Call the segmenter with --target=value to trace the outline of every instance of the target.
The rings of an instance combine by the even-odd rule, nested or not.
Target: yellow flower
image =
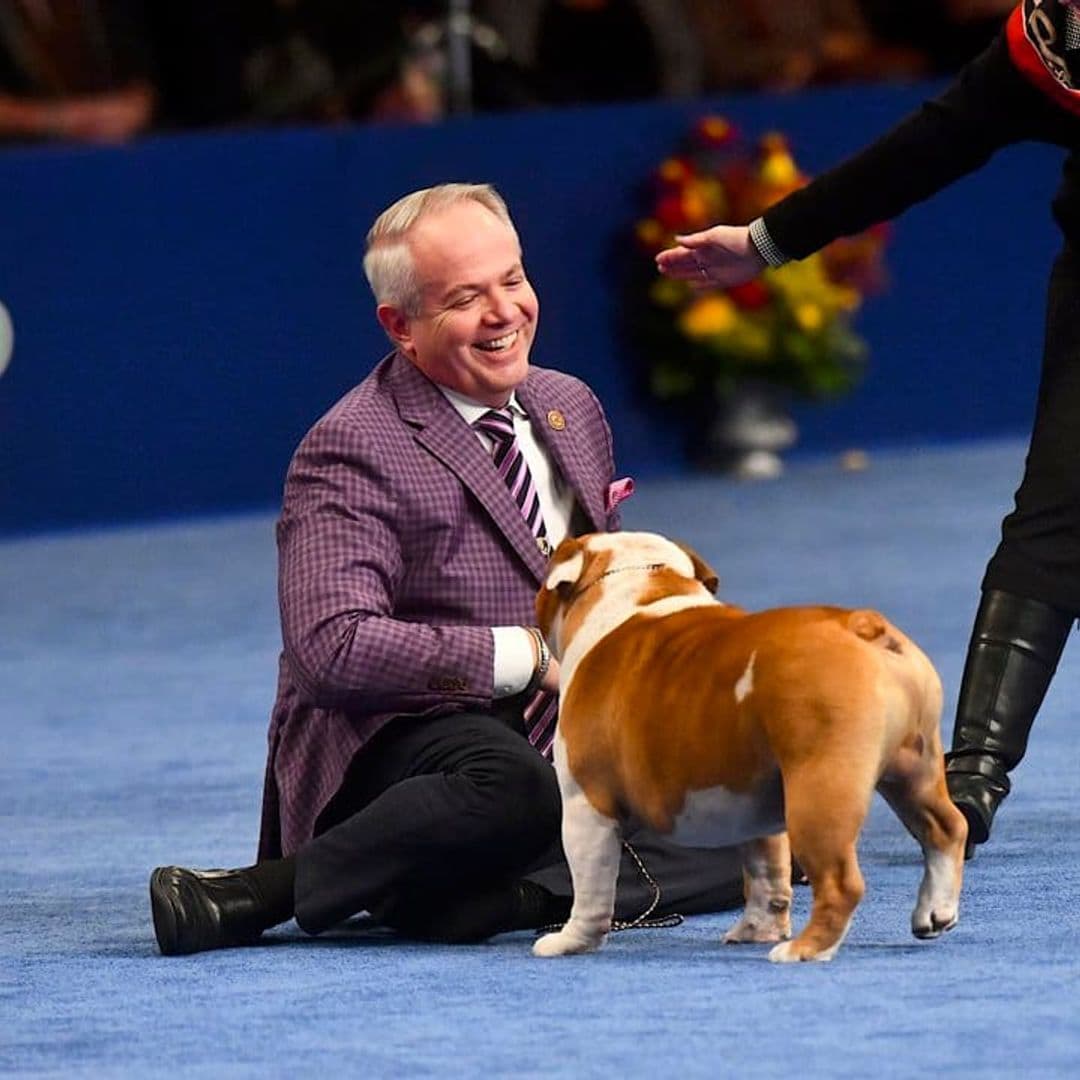
[[[701,227],[725,216],[727,212],[727,206],[722,186],[714,179],[706,177],[688,180],[681,190],[682,212],[689,226],[696,228]]]
[[[821,254],[814,254],[804,260],[790,263],[779,269],[764,271],[772,288],[783,296],[787,306],[792,310],[798,324],[805,329],[810,329],[810,323],[819,328],[824,319],[830,319],[839,311],[847,311],[853,300],[857,305],[858,297],[849,288],[836,285],[828,279]],[[817,309],[816,313],[805,312],[801,317],[797,312],[804,307]]]
[[[820,330],[825,320],[825,314],[821,306],[812,302],[804,302],[796,305],[792,311],[796,322],[803,331],[812,332]]]
[[[678,325],[688,338],[697,339],[728,333],[735,327],[738,321],[738,313],[734,304],[726,297],[715,295],[706,295],[697,299],[678,316]]]
[[[648,218],[637,223],[635,230],[639,242],[649,251],[658,250],[662,246],[666,236],[665,230],[654,218]]]
[[[731,336],[728,343],[731,349],[747,362],[760,363],[767,363],[772,360],[771,349],[772,337],[769,328],[763,321],[753,318],[744,318]]]
[[[689,290],[688,286],[684,283],[661,275],[651,285],[649,291],[650,299],[659,306],[671,308],[679,306],[685,299]]]
[[[784,151],[775,151],[769,153],[761,164],[760,177],[765,184],[775,187],[787,187],[794,184],[798,178],[798,171],[792,156]]]

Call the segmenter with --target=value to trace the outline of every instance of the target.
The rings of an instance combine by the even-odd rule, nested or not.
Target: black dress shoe
[[[246,873],[241,870],[193,870],[175,866],[155,868],[150,879],[150,894],[155,934],[162,955],[182,955],[208,950],[253,943],[270,923],[261,900]]]

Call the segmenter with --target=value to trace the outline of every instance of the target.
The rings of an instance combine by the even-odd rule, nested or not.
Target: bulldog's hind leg
[[[539,938],[533,946],[534,956],[548,957],[593,951],[603,945],[612,923],[621,847],[619,822],[594,808],[569,771],[564,741],[557,735],[554,755],[563,803],[562,838],[573,887],[573,900],[570,918],[562,929]]]
[[[784,773],[785,810],[792,852],[809,879],[813,895],[810,919],[795,939],[779,944],[768,953],[771,962],[827,961],[833,958],[846,935],[854,911],[864,895],[865,887],[856,854],[856,843],[868,810],[875,777],[865,768],[855,767],[842,756],[828,755]]]
[[[777,835],[758,838],[741,845],[745,896],[745,906],[741,918],[728,930],[723,939],[725,944],[778,942],[790,938],[790,913],[792,896],[790,848],[786,832]]]
[[[943,758],[939,746],[933,759],[901,775],[892,775],[878,784],[878,789],[923,849],[924,872],[911,922],[913,935],[921,939],[932,939],[953,928],[958,920],[967,827],[965,816],[951,803],[946,787]]]

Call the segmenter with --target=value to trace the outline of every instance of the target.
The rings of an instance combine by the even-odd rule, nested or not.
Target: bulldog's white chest
[[[698,790],[688,794],[682,811],[676,819],[671,839],[688,846],[713,847],[734,845],[756,837],[777,834],[785,829],[783,797],[779,777],[752,795],[736,793],[722,787]]]

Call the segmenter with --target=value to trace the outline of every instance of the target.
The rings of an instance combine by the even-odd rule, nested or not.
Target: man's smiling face
[[[407,237],[420,294],[419,311],[411,314],[385,304],[379,306],[378,317],[398,346],[431,380],[489,407],[501,407],[527,375],[529,354],[538,319],[538,300],[524,273],[518,239],[513,229],[476,200],[466,200],[419,220]]]

